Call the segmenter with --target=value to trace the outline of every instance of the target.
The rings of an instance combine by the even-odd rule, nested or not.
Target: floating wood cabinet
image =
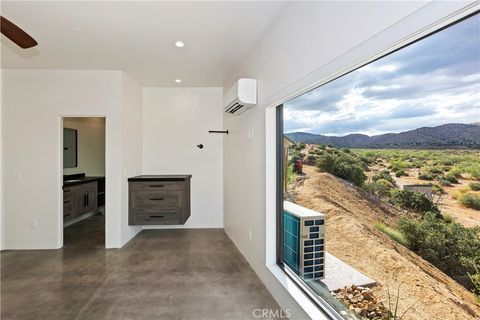
[[[190,215],[190,183],[191,175],[145,175],[129,178],[129,225],[170,225],[185,224]]]
[[[97,207],[97,181],[64,187],[63,192],[63,217],[65,222],[89,212],[94,211]]]

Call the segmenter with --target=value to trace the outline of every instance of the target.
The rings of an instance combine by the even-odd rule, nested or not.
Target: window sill
[[[282,285],[286,290],[294,299],[306,313],[311,319],[322,320],[328,320],[329,318],[325,316],[325,314],[321,312],[317,305],[313,303],[310,299],[284,271],[278,265],[275,264],[271,265],[267,265],[267,267],[274,276]]]

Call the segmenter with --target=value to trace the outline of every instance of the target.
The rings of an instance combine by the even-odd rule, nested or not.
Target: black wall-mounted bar
[[[229,131],[227,130],[217,131],[219,130],[209,130],[209,133],[218,133],[229,134]]]

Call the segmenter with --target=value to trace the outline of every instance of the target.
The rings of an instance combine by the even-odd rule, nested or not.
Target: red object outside
[[[296,160],[294,164],[294,169],[296,173],[302,173],[303,165],[302,160]]]

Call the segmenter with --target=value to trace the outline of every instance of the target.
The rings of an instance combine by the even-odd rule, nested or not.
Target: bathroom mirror
[[[63,147],[63,168],[73,168],[77,167],[78,163],[77,158],[77,146],[78,134],[77,130],[68,128],[64,128]]]

